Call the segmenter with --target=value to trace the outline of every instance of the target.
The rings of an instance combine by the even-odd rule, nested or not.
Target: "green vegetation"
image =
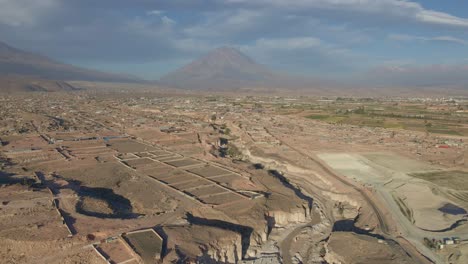
[[[213,114],[210,119],[213,123],[214,122],[218,119],[217,118],[216,114]]]
[[[455,190],[463,191],[464,190],[468,190],[468,172],[464,171],[435,171],[437,172],[417,173],[411,174],[411,176],[431,182],[441,187],[449,188]]]
[[[431,249],[435,249],[437,245],[436,244],[434,240],[431,241],[431,240],[426,237],[424,237],[424,243],[427,247]]]
[[[394,129],[404,129],[405,127],[405,125],[397,122],[388,121],[384,121],[383,127],[385,128]]]
[[[227,153],[231,158],[236,159],[240,159],[242,158],[242,154],[240,150],[233,144],[229,143],[228,146]]]
[[[317,120],[324,120],[328,118],[330,116],[328,115],[310,115],[305,118],[307,118]]]
[[[307,118],[316,120],[320,120],[329,123],[342,123],[348,117],[344,116],[340,116],[326,115],[310,115],[312,116],[308,116]]]
[[[462,136],[462,134],[445,126],[438,126],[434,127],[432,126],[427,128],[428,132],[432,133],[441,134],[446,134],[451,135]]]
[[[310,119],[335,124],[343,124],[372,127],[378,127],[390,129],[402,129],[418,131],[439,134],[462,136],[468,136],[468,128],[462,125],[468,123],[468,115],[456,113],[454,107],[449,104],[443,107],[439,107],[423,103],[414,103],[408,102],[402,103],[388,102],[384,103],[372,100],[361,100],[350,98],[340,98],[335,101],[319,102],[315,105],[311,104],[307,107],[303,106],[303,110],[310,109],[310,114],[304,117]],[[290,110],[294,107],[290,106],[286,110]],[[282,111],[283,115],[288,112]],[[288,114],[294,114],[293,111]]]
[[[145,263],[154,263],[156,262],[155,258],[158,259],[161,257],[163,242],[153,231],[145,231],[143,232],[133,233],[124,235],[124,238],[141,257]]]

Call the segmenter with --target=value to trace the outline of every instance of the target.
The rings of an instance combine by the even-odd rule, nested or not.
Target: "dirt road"
[[[390,234],[389,225],[387,222],[389,220],[382,212],[374,201],[368,194],[366,191],[358,187],[351,182],[338,175],[332,171],[329,167],[314,157],[295,147],[282,140],[270,133],[274,137],[282,144],[301,154],[306,157],[330,176],[356,191],[363,197],[366,202],[371,208],[376,216],[379,223],[379,228],[386,238],[391,239],[395,241],[402,241],[394,237]],[[430,260],[413,245],[406,240],[403,241],[406,242],[406,247],[402,247],[413,259],[421,263],[430,263],[434,261]]]

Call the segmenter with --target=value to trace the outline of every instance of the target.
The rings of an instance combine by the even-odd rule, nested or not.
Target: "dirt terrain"
[[[138,94],[83,94],[48,94],[48,100],[29,99],[28,108],[14,108],[25,98],[12,96],[3,97],[0,137],[0,245],[0,259],[6,263],[69,263],[105,263],[105,258],[117,263],[170,263],[174,262],[259,264],[264,263],[463,263],[467,256],[465,244],[468,205],[464,177],[466,173],[466,140],[463,136],[361,125],[341,124],[307,117],[305,109],[323,106],[320,100],[309,98],[239,97]],[[149,231],[160,244],[146,238],[127,238],[143,230]]]
[[[378,239],[346,232],[334,232],[329,240],[328,249],[332,254],[326,259],[330,263],[336,262],[347,263],[382,263],[386,264],[391,263],[404,263],[408,264],[413,262],[405,253],[402,249],[397,246],[392,242],[379,241]]]

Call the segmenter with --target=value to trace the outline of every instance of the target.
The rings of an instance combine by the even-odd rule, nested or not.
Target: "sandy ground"
[[[381,242],[377,239],[345,232],[336,232],[332,234],[328,244],[328,248],[330,256],[328,257],[330,261],[332,260],[339,261],[343,263],[378,263],[387,264],[394,263],[409,264],[413,262],[397,244],[386,242]]]
[[[413,173],[434,170],[433,166],[409,159],[396,155],[387,155],[379,153],[375,155],[371,153],[362,154],[358,154],[336,153],[338,154],[319,154],[319,157],[324,160],[335,170],[343,175],[363,184],[368,184],[383,191],[391,193],[402,212],[406,217],[418,227],[424,230],[442,230],[450,227],[456,222],[462,219],[464,215],[452,215],[446,214],[439,210],[444,204],[450,203],[454,202],[439,194],[429,182],[419,180],[410,176],[408,173]],[[370,156],[371,160],[365,158]]]

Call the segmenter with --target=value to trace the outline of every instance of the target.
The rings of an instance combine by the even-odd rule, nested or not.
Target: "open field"
[[[208,166],[201,167],[197,168],[189,169],[190,172],[197,174],[201,176],[209,178],[210,177],[217,176],[221,175],[232,174],[232,173],[226,170],[216,167],[208,165]]]
[[[430,171],[437,170],[438,168],[429,164],[412,159],[395,154],[389,153],[366,153],[361,155],[374,163],[384,167],[388,169],[393,170],[404,173],[408,173],[426,171]]]
[[[117,239],[112,241],[104,243],[101,243],[97,248],[101,253],[104,257],[105,257],[112,263],[120,263],[128,261],[130,261],[126,263],[138,263],[136,258],[133,255],[133,254],[126,245],[124,245],[125,242],[120,239]],[[133,262],[130,260],[134,260]]]
[[[24,186],[18,185],[7,186],[0,189],[0,239],[6,239],[32,241],[50,240],[66,238],[69,234],[58,212],[53,204],[53,198],[49,192],[45,191],[33,191]]]
[[[333,253],[329,260],[330,262],[335,261],[340,261],[343,263],[380,263],[384,264],[397,263],[404,263],[408,264],[413,262],[398,245],[393,242],[378,242],[378,239],[345,232],[334,232],[331,237],[328,247]]]
[[[457,222],[463,218],[463,214],[450,214],[443,210],[444,206],[451,205],[456,208],[456,206],[451,204],[457,201],[452,201],[437,188],[442,187],[448,188],[455,187],[454,191],[459,189],[455,186],[462,184],[455,177],[453,181],[442,176],[451,175],[448,171],[434,171],[434,167],[424,163],[394,155],[379,153],[367,153],[362,155],[352,154],[320,154],[319,157],[327,162],[328,165],[341,174],[365,185],[369,185],[391,198],[388,202],[392,203],[395,208],[398,208],[399,213],[413,225],[424,230],[450,230]],[[417,177],[426,180],[430,180],[436,185],[432,185],[428,182],[418,180],[413,175],[421,175]],[[447,185],[448,182],[454,185]],[[424,172],[418,174],[417,171]]]
[[[143,169],[147,167],[151,167],[159,165],[159,163],[155,162],[155,161],[148,158],[139,158],[141,159],[136,159],[126,160],[122,162],[135,169]]]
[[[305,116],[306,118],[319,121],[337,124],[343,124],[394,129],[402,129],[440,134],[463,136],[468,136],[468,127],[462,124],[467,124],[468,120],[468,115],[456,113],[456,106],[448,107],[439,109],[423,104],[382,104],[381,102],[371,101],[341,100],[336,100],[334,103],[323,105],[320,108],[309,110]]]
[[[125,140],[113,140],[108,143],[110,146],[110,148],[114,149],[119,152],[122,153],[128,153],[132,152],[135,153],[153,151],[158,150],[155,148],[135,141]]]
[[[411,174],[411,176],[431,182],[438,186],[460,191],[468,191],[468,172],[464,171],[436,171],[438,172],[415,173]]]
[[[182,160],[167,161],[166,163],[172,166],[177,167],[184,167],[196,165],[200,165],[204,164],[200,162],[192,159],[180,159]]]
[[[125,239],[129,244],[141,257],[144,263],[154,263],[161,258],[162,250],[162,238],[158,236],[154,230],[146,230],[144,231],[139,231],[126,234],[124,236]]]

